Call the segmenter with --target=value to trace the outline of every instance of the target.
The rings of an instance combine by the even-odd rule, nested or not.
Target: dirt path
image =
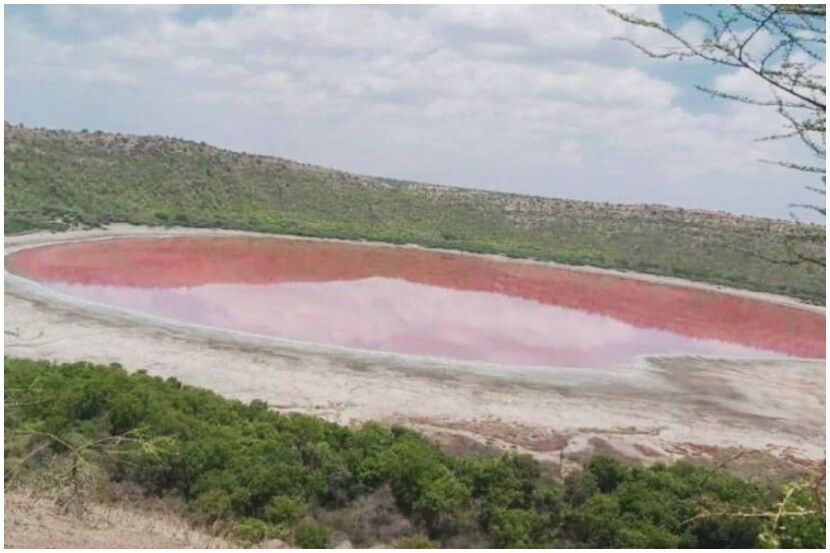
[[[436,435],[457,436],[504,449],[527,451],[544,460],[577,459],[592,451],[608,451],[642,460],[713,455],[720,448],[733,447],[764,450],[791,463],[825,458],[825,377],[824,360],[724,360],[681,357],[642,360],[623,370],[595,369],[563,370],[503,369],[482,364],[432,361],[385,354],[368,354],[189,326],[117,310],[49,293],[37,284],[5,274],[5,355],[65,361],[117,362],[132,370],[143,369],[154,375],[168,376],[242,400],[262,399],[279,409],[310,413],[345,424],[374,420],[413,425]],[[111,229],[54,234],[42,233],[5,238],[5,251],[53,242],[137,235],[208,234],[239,234],[230,232],[116,226]],[[792,299],[730,290],[734,293],[824,312],[823,308],[802,305]],[[637,277],[680,285],[678,280],[645,276]]]

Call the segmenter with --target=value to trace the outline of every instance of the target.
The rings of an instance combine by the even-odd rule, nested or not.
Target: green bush
[[[612,493],[620,484],[626,480],[627,472],[625,468],[612,459],[600,456],[595,458],[590,461],[586,468],[587,471],[592,474],[597,484],[599,491],[603,493]]]
[[[544,516],[535,510],[525,509],[511,509],[497,508],[492,515],[488,527],[488,531],[496,547],[503,548],[521,548],[548,547],[553,537],[553,529],[548,525]]]
[[[298,524],[295,533],[295,543],[302,548],[311,549],[319,549],[326,548],[328,544],[328,529],[323,525],[311,520],[305,519]]]
[[[426,478],[421,482],[417,500],[414,502],[413,509],[424,522],[426,526],[434,536],[443,536],[452,535],[463,522],[469,507],[470,494],[469,490],[450,470],[445,468],[437,477]]]
[[[5,453],[7,467],[24,461],[30,470],[48,469],[50,463],[63,460],[75,444],[86,444],[84,455],[114,478],[140,484],[150,493],[181,496],[197,521],[230,528],[233,537],[250,544],[278,536],[304,547],[325,547],[329,530],[317,520],[324,511],[351,506],[355,498],[389,487],[400,510],[421,535],[410,542],[428,545],[487,542],[497,547],[549,547],[563,543],[581,547],[704,548],[773,546],[822,548],[825,542],[824,489],[792,483],[783,489],[739,479],[719,471],[685,464],[644,468],[624,467],[610,459],[597,457],[580,472],[559,483],[544,476],[535,460],[526,455],[511,455],[451,458],[412,430],[371,424],[350,430],[309,416],[277,414],[261,402],[246,403],[224,399],[213,393],[144,374],[127,374],[121,367],[5,359]],[[772,518],[732,516],[728,513],[774,513],[784,497],[788,510],[812,513],[773,524]]]
[[[192,505],[193,510],[202,516],[209,523],[219,519],[227,518],[232,512],[230,496],[225,492],[217,489],[210,489],[196,497]]]
[[[272,537],[273,535],[273,528],[264,521],[254,518],[248,518],[237,523],[232,527],[231,534],[235,539],[247,544],[256,544]]]
[[[286,524],[291,525],[305,515],[308,509],[306,503],[301,499],[279,495],[271,498],[265,508],[265,519],[274,524]]]

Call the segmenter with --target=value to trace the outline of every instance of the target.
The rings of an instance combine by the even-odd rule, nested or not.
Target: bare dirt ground
[[[356,352],[190,326],[58,296],[27,280],[5,273],[5,355],[62,361],[118,362],[130,370],[142,370],[243,400],[262,399],[278,410],[308,413],[348,425],[370,420],[407,425],[429,433],[451,447],[468,444],[526,452],[554,465],[570,465],[597,451],[646,462],[682,458],[719,459],[724,451],[749,450],[761,452],[769,460],[759,472],[777,463],[792,467],[807,466],[825,457],[825,364],[823,360],[740,360],[673,357],[642,359],[626,369],[511,369],[471,363],[446,362],[393,355]],[[32,234],[5,238],[6,255],[18,248],[56,242],[138,235],[147,236],[185,234],[239,234],[226,231],[156,229],[116,225],[106,230]],[[800,306],[795,300],[760,293],[728,292]],[[647,276],[637,277],[680,285],[683,281]],[[824,312],[823,308],[806,305],[802,308]]]
[[[4,544],[6,548],[181,548],[226,548],[238,546],[223,539],[195,529],[186,521],[173,514],[158,508],[152,509],[146,501],[144,505],[124,505],[120,503],[91,502],[86,504],[82,512],[68,512],[46,493],[30,488],[15,488],[5,490],[4,497],[5,540]]]

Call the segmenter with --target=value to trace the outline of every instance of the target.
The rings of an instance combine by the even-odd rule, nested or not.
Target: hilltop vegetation
[[[374,240],[482,252],[674,276],[793,296],[823,304],[825,296],[825,269],[814,265],[772,263],[764,259],[785,258],[798,227],[786,222],[656,206],[627,206],[560,200],[416,184],[352,175],[277,158],[237,153],[178,139],[111,134],[24,129],[5,126],[5,233],[40,229],[64,229],[72,225],[96,226],[114,222],[223,228],[313,236]]]
[[[347,538],[360,547],[379,542],[405,547],[461,546],[532,547],[753,547],[763,545],[822,548],[825,541],[824,486],[791,487],[782,491],[767,484],[741,480],[715,469],[682,464],[629,469],[607,458],[595,458],[584,470],[561,481],[552,479],[532,457],[519,455],[450,457],[411,430],[370,424],[352,430],[303,415],[280,415],[258,400],[248,404],[224,399],[210,392],[139,373],[130,375],[118,366],[96,366],[85,363],[54,365],[45,362],[5,359],[5,486],[37,478],[62,478],[81,495],[81,486],[92,487],[89,474],[103,473],[105,481],[133,483],[152,496],[181,498],[184,512],[193,522],[249,543],[278,538],[303,547],[327,547]],[[802,515],[775,519],[779,506]]]

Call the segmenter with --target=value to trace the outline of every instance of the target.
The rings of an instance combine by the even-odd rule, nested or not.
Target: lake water
[[[392,248],[313,241],[239,237],[103,240],[23,250],[7,257],[7,269],[68,295],[178,321],[309,342],[369,350],[504,364],[580,367],[625,365],[639,355],[680,354],[744,357],[794,356],[824,357],[824,318],[821,314],[693,288],[663,285],[608,275],[405,248]]]

